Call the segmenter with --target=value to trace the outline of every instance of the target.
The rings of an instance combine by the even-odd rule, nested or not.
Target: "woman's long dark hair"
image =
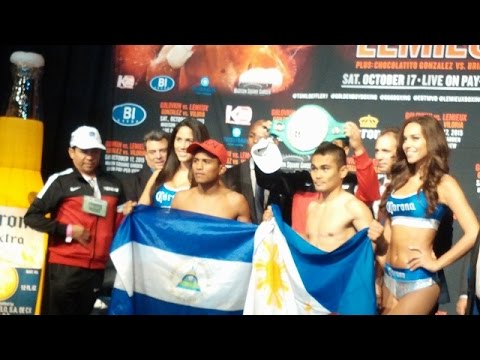
[[[151,197],[159,187],[166,182],[172,179],[180,166],[180,163],[174,149],[175,139],[178,132],[181,127],[188,127],[192,130],[193,136],[193,140],[196,142],[202,142],[210,138],[207,127],[198,120],[190,118],[186,118],[176,125],[171,134],[167,149],[167,159],[164,168],[159,173],[151,190]]]
[[[415,164],[409,164],[403,149],[404,137],[404,132],[407,125],[411,123],[416,123],[420,125],[422,133],[426,140],[427,148],[427,155],[424,161],[424,166],[422,176],[423,183],[421,187],[425,194],[428,204],[428,214],[432,214],[438,203],[438,196],[437,187],[443,175],[449,173],[449,169],[448,160],[449,150],[444,131],[439,122],[433,116],[417,116],[409,118],[405,121],[400,131],[397,149],[397,160],[391,169],[392,181],[387,187],[383,195],[380,205],[380,210],[385,211],[386,202],[391,193],[406,184],[409,178],[415,174]]]

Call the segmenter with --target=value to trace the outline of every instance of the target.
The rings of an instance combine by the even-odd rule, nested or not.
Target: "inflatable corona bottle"
[[[47,236],[25,226],[23,216],[43,185],[41,174],[41,165],[43,141],[42,105],[40,93],[40,84],[43,73],[44,60],[42,56],[34,53],[14,52],[10,58],[12,70],[13,84],[5,117],[0,117],[0,314],[40,314],[43,273],[47,243]]]

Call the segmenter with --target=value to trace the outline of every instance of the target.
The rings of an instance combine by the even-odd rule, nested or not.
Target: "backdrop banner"
[[[382,129],[401,125],[405,119],[414,115],[431,114],[442,123],[451,149],[451,173],[458,179],[475,210],[479,214],[480,174],[480,125],[480,45],[178,45],[117,45],[115,49],[115,102],[106,141],[105,168],[121,176],[138,171],[144,163],[142,138],[147,131],[160,128],[170,133],[176,124],[187,116],[197,119],[206,124],[212,137],[224,143],[228,150],[228,165],[235,165],[250,157],[246,147],[249,124],[258,119],[270,119],[274,121],[276,135],[282,140],[280,147],[283,158],[283,169],[290,171],[309,168],[310,154],[321,141],[331,139],[345,121],[353,121],[360,126],[365,145],[369,153],[373,158],[375,141]]]
[[[330,140],[337,136],[345,122],[352,121],[359,125],[364,143],[371,157],[374,157],[374,143],[382,129],[401,126],[405,119],[415,115],[431,114],[443,125],[451,151],[450,164],[451,174],[457,178],[476,213],[480,213],[480,141],[480,45],[180,45],[117,45],[115,49],[115,100],[106,141],[105,169],[121,176],[139,171],[144,163],[142,137],[148,131],[160,128],[170,133],[176,124],[188,116],[205,123],[212,137],[224,143],[228,151],[228,165],[235,165],[249,158],[247,150],[248,126],[257,119],[271,119],[274,124],[272,131],[279,138],[284,170],[291,171],[310,168],[310,155],[321,140]],[[353,171],[353,159],[348,160]]]

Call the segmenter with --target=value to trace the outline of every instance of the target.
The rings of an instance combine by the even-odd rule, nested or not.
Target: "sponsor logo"
[[[253,95],[258,95],[262,96],[267,95],[271,95],[272,89],[273,84],[281,85],[282,77],[278,69],[274,69],[252,68],[242,73],[239,79],[238,86],[234,88],[234,94]]]
[[[136,104],[132,103],[125,103],[113,107],[112,116],[113,121],[119,125],[124,126],[136,126],[142,123],[146,119],[147,115],[146,110],[142,107]]]
[[[159,92],[167,92],[171,90],[175,87],[175,83],[174,79],[168,76],[157,76],[153,78],[152,78],[150,82],[150,86],[152,90]]]
[[[232,129],[232,136],[235,137],[240,137],[242,133],[242,132],[241,128],[235,127],[233,128]]]
[[[119,188],[118,187],[104,186],[103,185],[103,189],[106,191],[117,192],[117,193],[119,192]]]
[[[369,114],[370,115],[364,116],[359,118],[359,121],[360,127],[365,128],[377,128],[378,122],[379,124],[379,119]]]
[[[198,95],[203,95],[210,96],[216,92],[216,88],[212,87],[210,87],[210,81],[208,77],[205,76],[200,79],[200,84],[197,86],[193,86],[192,89],[193,92]]]
[[[234,147],[239,148],[243,148],[247,143],[247,139],[242,137],[230,136],[224,136],[223,139],[224,144],[230,148]]]
[[[117,79],[117,87],[121,89],[133,89],[135,85],[135,77],[132,75],[119,75]]]
[[[73,192],[78,190],[82,187],[78,186],[75,186],[77,187],[70,187],[70,191]]]
[[[393,215],[395,211],[396,212],[399,212],[416,211],[416,208],[414,203],[413,202],[403,203],[396,204],[391,201],[387,201],[386,208],[387,212]]]
[[[249,126],[251,122],[253,112],[251,107],[247,106],[236,106],[234,109],[232,105],[227,105],[225,113],[225,122],[228,124],[240,125],[244,125]]]

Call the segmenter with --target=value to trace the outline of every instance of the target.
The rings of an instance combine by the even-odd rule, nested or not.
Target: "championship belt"
[[[311,155],[320,144],[324,141],[331,141],[341,138],[345,138],[343,129],[344,123],[338,122],[322,107],[318,105],[304,105],[290,115],[287,119],[273,120],[270,130],[270,134],[276,136],[286,145],[289,150],[298,155]]]

